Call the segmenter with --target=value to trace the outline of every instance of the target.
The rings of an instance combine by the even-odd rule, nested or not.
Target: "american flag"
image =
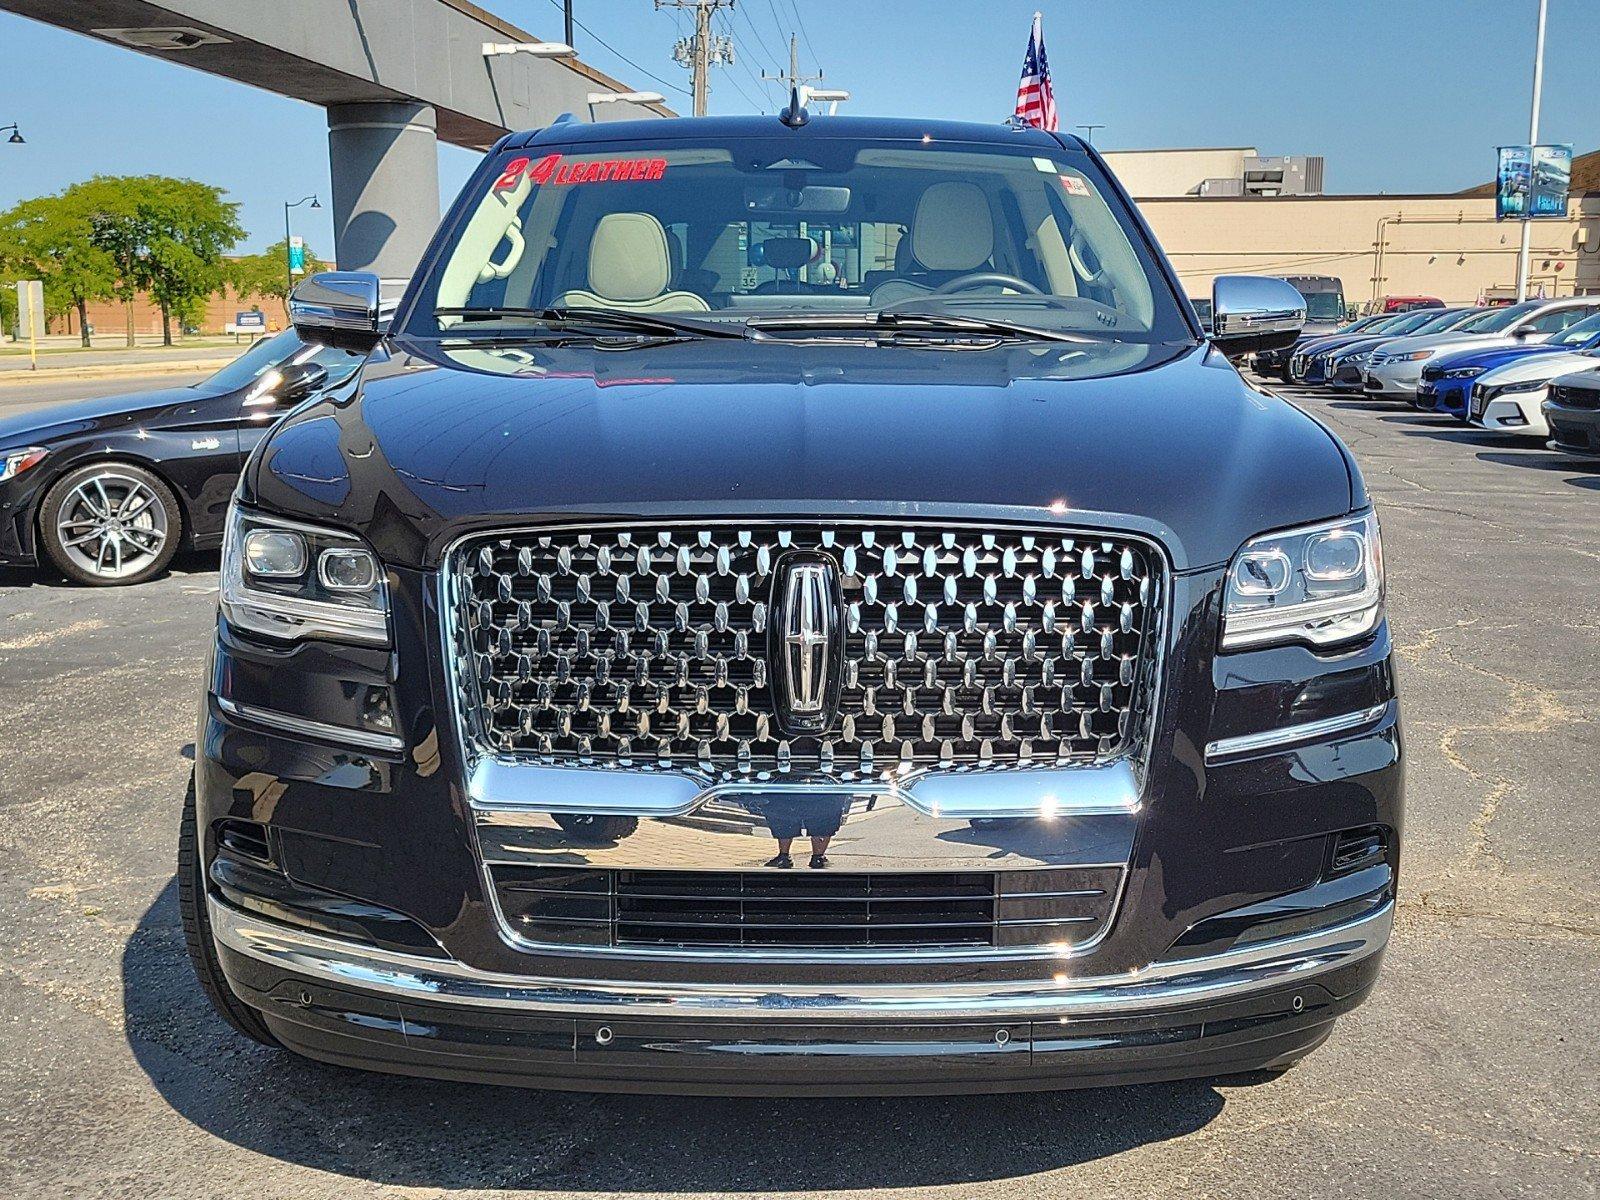
[[[1016,101],[1015,115],[1023,121],[1038,128],[1053,131],[1059,127],[1042,30],[1042,15],[1035,12]]]

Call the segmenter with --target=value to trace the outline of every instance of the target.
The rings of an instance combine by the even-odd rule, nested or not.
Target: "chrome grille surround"
[[[467,754],[537,764],[672,771],[713,783],[810,778],[865,780],[908,771],[1090,766],[1136,757],[1147,744],[1165,615],[1164,556],[1148,539],[1124,533],[945,522],[793,519],[743,521],[723,519],[578,523],[468,536],[447,551],[444,564],[444,635],[455,686],[454,702]],[[844,579],[844,661],[838,721],[822,736],[785,737],[777,728],[767,656],[767,620],[775,569],[794,551],[834,558]]]

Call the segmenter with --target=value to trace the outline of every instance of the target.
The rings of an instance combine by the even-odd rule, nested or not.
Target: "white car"
[[[1495,432],[1536,437],[1542,441],[1551,435],[1541,407],[1548,395],[1550,382],[1558,377],[1600,365],[1600,334],[1596,334],[1581,350],[1567,350],[1518,358],[1487,371],[1473,381],[1469,402],[1469,421],[1473,426]]]
[[[1524,342],[1539,343],[1600,310],[1600,297],[1588,296],[1545,301],[1532,301],[1486,311],[1483,317],[1448,332],[1396,339],[1381,344],[1374,349],[1364,373],[1363,392],[1368,395],[1414,401],[1424,363],[1436,357],[1461,350]]]

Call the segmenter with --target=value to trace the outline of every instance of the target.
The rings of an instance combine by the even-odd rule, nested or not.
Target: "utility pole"
[[[574,45],[574,29],[573,0],[564,0],[564,43],[569,46]]]
[[[788,72],[770,76],[764,72],[761,77],[764,82],[781,82],[789,92],[799,90],[802,103],[806,100],[805,88],[809,83],[820,83],[824,79],[820,67],[816,75],[802,76],[799,72],[797,42],[796,36],[792,31],[790,41],[789,67]]]
[[[1086,135],[1085,139],[1087,144],[1092,146],[1093,142],[1093,135],[1095,130],[1105,128],[1104,123],[1098,124],[1082,124],[1074,127],[1078,129],[1084,130]]]
[[[1529,145],[1530,176],[1529,183],[1531,199],[1532,181],[1532,147],[1538,143],[1538,133],[1541,99],[1544,50],[1547,10],[1547,0],[1539,0],[1530,120]],[[1523,217],[1518,265],[1517,298],[1518,303],[1526,300],[1530,265],[1531,231],[1532,224],[1529,215]]]
[[[694,116],[707,116],[710,89],[709,70],[711,65],[730,65],[735,61],[732,39],[712,34],[712,15],[720,8],[732,8],[736,0],[654,0],[655,8],[689,9],[694,11],[695,31],[691,38],[682,39],[674,46],[674,58],[691,70]]]

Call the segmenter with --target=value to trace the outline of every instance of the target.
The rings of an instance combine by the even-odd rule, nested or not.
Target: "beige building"
[[[1383,296],[1422,295],[1468,304],[1514,293],[1520,232],[1518,222],[1495,222],[1493,196],[1452,195],[1260,197],[1207,197],[1148,195],[1129,187],[1191,295],[1206,296],[1217,274],[1320,274],[1341,278],[1349,305],[1366,308]],[[1533,221],[1530,293],[1552,296],[1600,292],[1600,192],[1586,192],[1572,197],[1567,220]]]
[[[1252,147],[1103,151],[1103,156],[1125,188],[1135,197],[1178,197],[1194,194],[1205,180],[1217,178],[1243,179],[1246,159],[1257,157],[1258,151]]]

